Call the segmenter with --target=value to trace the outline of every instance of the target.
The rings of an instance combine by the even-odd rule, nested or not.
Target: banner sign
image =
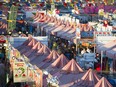
[[[80,37],[80,29],[78,27],[76,30],[76,38],[79,39],[80,39],[81,35]]]
[[[94,36],[94,31],[81,31],[81,38],[93,38]]]
[[[13,73],[14,83],[21,82],[27,82],[28,78],[27,71],[27,67],[25,63],[26,62],[14,62],[13,69]]]
[[[8,20],[8,27],[9,31],[12,30],[14,30],[16,27],[16,23],[17,13],[18,7],[13,5],[12,5],[10,9],[8,17],[9,17]]]

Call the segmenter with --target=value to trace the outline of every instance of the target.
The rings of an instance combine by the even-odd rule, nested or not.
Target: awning
[[[106,55],[109,59],[110,58],[116,59],[116,47],[108,51],[106,51]]]
[[[115,47],[116,47],[116,40],[114,40],[104,45],[100,46],[98,46],[96,51],[98,52],[96,53],[101,53],[102,50],[104,55],[105,53],[106,55],[106,51],[110,50]]]

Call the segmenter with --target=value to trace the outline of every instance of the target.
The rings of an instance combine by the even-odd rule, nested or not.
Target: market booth
[[[9,48],[8,50],[9,54],[8,55],[9,59],[8,57],[11,67],[10,65],[10,70],[9,77],[10,75],[9,79],[10,79],[14,78],[13,79],[14,84],[18,84],[16,83],[23,85],[21,86],[25,86],[27,84],[31,86],[42,87],[42,77],[41,79],[42,75],[42,71],[37,67],[29,63],[29,59],[25,56],[20,54],[20,52],[16,49],[9,43],[8,44]]]
[[[110,50],[106,51],[106,56],[111,60],[110,65],[111,63],[110,71],[115,73],[116,71],[116,67],[115,69],[116,63],[116,47]]]
[[[38,24],[42,24],[41,23],[43,24],[38,26],[41,26],[38,28],[42,30],[39,31],[43,31],[47,33],[47,34],[51,34],[57,36],[58,36],[65,39],[70,41],[71,40],[75,38],[75,36],[76,28],[79,27],[82,32],[83,30],[82,34],[83,38],[84,37],[86,36],[84,36],[83,35],[85,35],[85,32],[88,36],[89,34],[84,31],[91,31],[91,32],[89,38],[91,36],[92,32],[92,27],[87,24],[76,24],[74,20],[73,23],[70,23],[71,21],[68,22],[68,19],[67,21],[60,19],[50,16],[44,15],[43,17],[39,16],[36,18],[39,19],[38,22]],[[47,23],[46,21],[47,19],[45,18],[50,18],[50,19]],[[42,19],[43,21],[44,19],[45,23],[41,22]],[[68,33],[68,35],[71,34],[70,36],[67,36]],[[38,15],[42,15],[40,14],[38,13]],[[51,24],[52,23],[54,24]]]
[[[100,55],[101,54],[102,59],[100,60],[107,62],[105,63],[102,62],[103,66],[105,66],[105,68],[110,72],[114,72],[115,74],[115,57],[116,59],[115,55],[116,51],[115,52],[116,44],[116,40],[112,40],[114,41],[110,41],[110,42],[105,44],[101,46],[99,46],[97,47],[97,51]],[[110,66],[108,69],[107,69],[108,63],[110,63],[109,67]]]
[[[41,45],[40,49],[37,48],[39,42],[33,43],[35,44],[34,46],[32,45],[34,40],[33,39],[32,37],[28,37],[30,38],[24,42],[20,47],[26,47],[28,49],[29,47],[30,52],[32,52],[33,49],[35,53],[29,53],[29,51],[24,51],[24,53],[22,53],[23,56],[20,55],[20,51],[16,50],[15,48],[11,51],[13,55],[11,56],[15,55],[16,57],[11,58],[12,61],[11,64],[18,63],[25,64],[27,65],[23,68],[28,68],[28,78],[30,78],[30,81],[27,81],[26,77],[24,81],[24,78],[23,77],[23,81],[28,82],[29,85],[36,85],[36,87],[38,87],[38,85],[42,85],[39,87],[46,86],[64,87],[72,86],[77,87],[81,85],[83,86],[87,86],[87,83],[90,83],[89,86],[95,85],[99,80],[99,77],[95,74],[97,73],[93,72],[90,68],[85,74],[84,71],[77,62],[73,59],[69,61],[63,54],[59,55],[55,50],[51,51],[42,44],[42,47]],[[25,53],[32,55],[33,56],[26,57],[24,54],[26,54]],[[92,81],[95,82],[91,82],[91,76],[92,78],[93,76]],[[17,74],[17,71],[13,71],[16,72],[14,75]],[[39,55],[38,52],[38,50],[39,51]],[[25,63],[23,62],[24,60],[25,62]],[[83,55],[86,56],[88,55]],[[29,43],[30,45],[28,45]],[[19,50],[21,50],[20,48]],[[36,55],[37,53],[38,55]],[[18,68],[17,66],[16,68]],[[21,70],[23,70],[22,68]],[[17,79],[16,77],[15,79]],[[32,78],[32,82],[31,80]],[[31,41],[31,44],[30,43]],[[12,68],[13,70],[13,67]],[[22,81],[21,82],[22,84]]]

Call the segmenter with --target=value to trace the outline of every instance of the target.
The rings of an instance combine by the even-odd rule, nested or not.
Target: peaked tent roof
[[[24,47],[25,46],[26,46],[31,42],[33,38],[30,36],[29,37],[22,45],[21,45],[17,47],[18,50],[22,50]]]
[[[40,42],[38,42],[38,46],[37,49],[40,50],[38,49],[42,48],[43,44]]]
[[[34,45],[36,46],[33,46],[32,50],[33,48],[34,50],[38,48],[39,43],[38,42]]]
[[[102,77],[95,86],[96,87],[113,87],[107,80],[106,78]]]
[[[28,46],[32,46],[34,41],[33,37],[31,40],[27,45]]]
[[[38,41],[32,38],[30,42],[28,43],[28,47],[29,46],[33,47],[37,42]]]
[[[40,49],[42,46],[41,42],[37,42],[33,47],[32,49]]]
[[[28,45],[28,44],[32,39],[32,37],[30,35],[28,38],[22,45],[26,45],[24,46]]]
[[[35,45],[37,42],[37,40],[33,39],[31,47],[35,46]]]
[[[99,79],[95,72],[94,73],[92,69],[89,69],[79,81],[75,84],[74,83],[75,87],[94,87],[94,86],[99,80]]]
[[[69,61],[68,64],[67,64],[62,68],[62,72],[63,71],[67,73],[79,73],[84,71],[82,69],[77,62],[73,59]]]
[[[52,61],[58,58],[59,56],[59,55],[55,50],[51,50],[53,51],[48,55],[44,61]]]
[[[40,47],[40,49],[37,53],[37,55],[40,54],[50,54],[51,51],[50,50],[46,45],[43,45],[41,49]]]
[[[61,68],[62,68],[70,61],[63,55],[65,54],[61,54],[51,65],[54,67]]]

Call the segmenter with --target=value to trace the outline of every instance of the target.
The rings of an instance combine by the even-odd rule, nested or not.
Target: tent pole
[[[101,51],[101,75],[102,73],[102,68],[103,56],[103,51]]]

